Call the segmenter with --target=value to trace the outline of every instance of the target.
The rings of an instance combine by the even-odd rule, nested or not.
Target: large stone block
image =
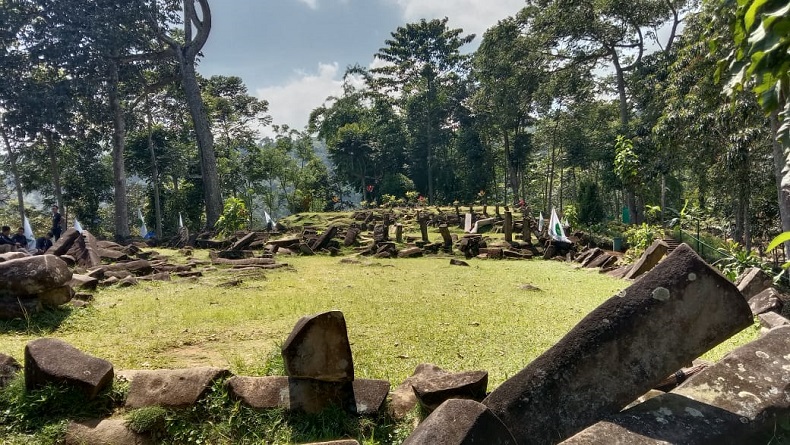
[[[125,419],[93,419],[79,422],[73,422],[69,424],[66,430],[64,441],[65,445],[154,445],[154,441],[146,435],[136,433],[127,428]]]
[[[30,342],[26,345],[24,353],[25,359],[24,373],[26,387],[29,391],[52,383],[63,383],[80,388],[88,398],[93,398],[105,388],[111,385],[113,377],[113,365],[108,361],[85,354],[62,340],[51,338],[41,338]]]
[[[615,413],[662,381],[665,377],[735,333],[752,324],[752,314],[745,300],[732,283],[708,265],[688,245],[682,245],[638,281],[605,302],[587,316],[554,346],[492,392],[483,402],[510,430],[519,443],[542,444],[555,443],[574,434],[604,417]]]
[[[485,398],[487,389],[488,377],[488,372],[484,371],[469,371],[457,373],[440,375],[429,379],[422,379],[416,382],[412,385],[416,396],[420,403],[427,409],[432,411],[448,399],[468,399],[480,402]]]
[[[53,246],[48,249],[46,253],[58,256],[65,255],[69,251],[76,240],[82,236],[75,228],[71,227],[61,234],[60,238],[54,242]]]
[[[766,289],[770,288],[773,284],[773,279],[761,269],[757,267],[753,267],[746,270],[736,280],[736,285],[748,301],[750,299]]]
[[[403,419],[407,413],[416,407],[418,400],[412,386],[433,378],[449,374],[448,372],[435,365],[426,363],[422,363],[417,366],[413,374],[396,387],[392,394],[390,403],[391,413],[395,419]]]
[[[0,388],[6,387],[8,383],[15,378],[22,367],[13,357],[0,353]]]
[[[769,443],[777,421],[790,413],[790,326],[773,329],[763,337],[732,352],[719,362],[703,371],[670,393],[661,395],[595,424],[564,442],[563,445],[622,444],[716,444],[731,445]]]
[[[342,312],[338,311],[327,312],[301,318],[297,323],[282,347],[282,355],[284,360],[286,372],[290,377],[307,378],[332,382],[349,382],[354,380],[354,372],[352,355],[347,333],[346,323]]]
[[[406,440],[402,445],[474,445],[478,444],[493,445],[514,445],[518,443],[506,427],[485,405],[471,400],[461,399],[452,399],[445,402],[423,421]],[[522,442],[527,445],[532,442]]]
[[[230,374],[228,370],[210,367],[200,367],[196,368],[134,371],[126,402],[126,408],[138,408],[155,405],[174,408],[183,408],[193,405],[206,393],[214,381]]]
[[[42,305],[37,296],[26,296],[22,298],[14,296],[0,296],[0,319],[6,319],[25,318],[42,311]]]
[[[56,307],[68,303],[74,297],[75,291],[68,285],[62,286],[47,290],[40,293],[38,297],[42,305],[46,307]]]
[[[59,258],[52,255],[39,255],[7,261],[0,263],[0,296],[23,296],[34,295],[47,290],[65,285],[71,280],[72,273],[67,264]]]
[[[626,279],[634,279],[653,269],[666,255],[668,251],[668,247],[666,243],[661,240],[655,240],[652,245],[648,247],[641,257],[637,261],[628,271],[625,276]]]
[[[748,299],[748,303],[754,315],[759,315],[768,312],[774,312],[781,313],[783,306],[783,302],[780,295],[781,295],[775,288],[771,287]]]

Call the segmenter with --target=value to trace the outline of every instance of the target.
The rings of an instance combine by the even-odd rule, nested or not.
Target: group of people
[[[0,253],[12,251],[23,251],[35,254],[42,254],[48,250],[53,244],[53,237],[55,241],[60,237],[62,229],[62,218],[57,205],[52,205],[52,228],[46,235],[36,239],[34,248],[29,248],[29,241],[25,234],[25,229],[20,226],[12,236],[10,226],[5,225],[0,228]]]

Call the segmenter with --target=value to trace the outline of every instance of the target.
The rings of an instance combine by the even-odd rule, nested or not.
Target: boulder
[[[403,249],[398,252],[398,258],[406,258],[421,257],[423,254],[423,250],[418,247],[409,247],[404,249]]]
[[[69,282],[72,277],[72,273],[67,264],[59,258],[52,255],[39,255],[7,261],[0,263],[0,296],[26,296],[38,294],[43,291],[62,286]]]
[[[122,279],[121,279],[117,282],[118,286],[122,288],[136,286],[138,283],[138,278],[137,278],[133,276],[128,276]]]
[[[236,251],[240,251],[245,249],[249,247],[256,238],[257,234],[254,232],[250,232],[241,238],[232,245],[229,250]]]
[[[477,444],[494,445],[514,445],[518,443],[506,427],[485,405],[471,400],[457,399],[451,399],[441,405],[423,421],[403,443],[403,445],[473,445]],[[527,444],[532,442],[522,442]]]
[[[450,259],[450,265],[465,266],[469,266],[469,263],[466,262],[462,260],[454,259]]]
[[[9,252],[1,254],[0,255],[0,262],[10,261],[11,260],[29,257],[30,255],[24,252]]]
[[[591,266],[589,264],[604,254],[603,250],[599,248],[595,248],[585,255],[584,259],[580,261],[581,266],[586,268]]]
[[[605,302],[583,319],[559,342],[493,391],[483,402],[510,430],[519,443],[542,444],[555,443],[618,411],[659,383],[666,377],[722,341],[752,324],[751,312],[744,298],[733,284],[699,257],[689,246],[683,244],[638,281]]]
[[[73,274],[71,279],[68,284],[72,289],[77,290],[94,290],[98,287],[99,279],[88,275]]]
[[[324,231],[315,241],[312,245],[312,251],[318,251],[327,247],[328,247],[330,241],[337,235],[338,229],[336,225],[332,225]]]
[[[412,375],[395,388],[391,396],[390,407],[392,416],[396,419],[401,419],[417,405],[418,401],[413,389],[413,386],[434,378],[449,374],[448,372],[435,365],[427,363],[418,364]]]
[[[184,369],[170,369],[134,371],[125,406],[132,409],[156,405],[168,408],[184,408],[195,404],[208,390],[215,381],[230,374],[228,370],[211,367],[197,367]]]
[[[487,390],[488,376],[488,372],[484,371],[470,371],[457,373],[439,375],[432,378],[422,379],[412,384],[413,389],[421,405],[431,411],[435,409],[445,401],[451,399],[468,399],[480,402],[485,398]]]
[[[747,444],[770,443],[778,421],[790,415],[790,379],[787,371],[790,367],[790,326],[773,329],[763,337],[737,349],[672,392],[651,399],[593,425],[562,443],[566,445],[611,444]]]
[[[761,269],[757,267],[753,267],[743,272],[736,280],[736,284],[738,288],[747,300],[755,296],[761,292],[773,286],[773,279]]]
[[[68,285],[64,285],[59,287],[50,289],[42,292],[38,294],[39,300],[44,307],[56,307],[68,303],[74,297],[75,291]]]
[[[624,277],[627,279],[634,279],[653,269],[667,254],[668,250],[668,245],[662,240],[655,240],[651,246],[649,246],[639,259],[631,267]]]
[[[113,264],[104,266],[106,275],[112,272],[124,271],[136,276],[143,276],[153,274],[153,268],[151,263],[147,260],[132,260],[134,261],[120,262]]]
[[[22,368],[22,367],[17,360],[10,356],[0,353],[0,389],[6,387],[10,381],[14,379]]]
[[[78,422],[71,422],[67,427],[64,440],[65,445],[154,445],[155,442],[147,435],[135,433],[126,426],[126,421],[122,419],[94,419]]]
[[[30,390],[36,389],[51,383],[62,383],[79,388],[90,399],[95,398],[98,393],[112,384],[113,374],[113,365],[108,361],[85,354],[62,340],[51,338],[41,338],[30,342],[26,345],[24,353],[25,359],[24,375],[26,388]]]
[[[113,250],[99,247],[98,249],[98,253],[101,259],[106,259],[114,262],[123,261],[129,261],[130,257],[126,254],[121,251],[117,250]]]
[[[781,313],[783,306],[783,302],[778,291],[772,287],[766,289],[747,300],[752,312],[755,316],[766,312],[774,312]]]
[[[760,321],[761,326],[768,329],[772,329],[777,327],[790,325],[790,320],[781,315],[774,312],[768,312],[758,315],[759,323]]]
[[[59,256],[65,255],[69,251],[76,240],[82,236],[77,230],[72,227],[63,232],[58,240],[54,242],[53,246],[49,248],[46,252],[48,254]]]
[[[4,319],[25,318],[42,310],[42,306],[37,296],[26,296],[23,298],[11,296],[0,296],[0,319]]]
[[[596,258],[589,262],[583,267],[592,268],[599,268],[604,267],[607,263],[611,263],[613,256],[605,253],[597,256]]]
[[[342,311],[331,311],[301,318],[297,323],[283,345],[282,350],[286,373],[291,377],[308,378],[330,382],[349,382],[354,380],[353,360],[347,333],[346,323]]]

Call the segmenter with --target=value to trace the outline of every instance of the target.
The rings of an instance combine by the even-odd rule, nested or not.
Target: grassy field
[[[629,283],[562,263],[541,260],[523,261],[470,260],[471,267],[451,266],[448,258],[427,258],[392,260],[360,259],[358,264],[343,264],[339,257],[278,257],[292,267],[273,271],[246,273],[218,270],[194,281],[176,279],[171,282],[142,284],[133,288],[97,291],[93,305],[83,309],[66,309],[39,315],[30,320],[0,323],[0,351],[22,360],[25,343],[39,337],[58,337],[87,353],[111,361],[117,370],[212,366],[227,367],[237,375],[263,375],[278,371],[279,347],[301,316],[336,309],[345,313],[357,377],[389,380],[395,386],[411,374],[418,363],[431,362],[451,371],[488,370],[490,391],[555,343],[586,314]],[[714,361],[730,349],[756,338],[757,329],[747,329],[705,356]],[[162,252],[177,258],[177,251]]]

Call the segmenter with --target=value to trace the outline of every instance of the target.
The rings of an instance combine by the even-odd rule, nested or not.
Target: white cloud
[[[318,0],[297,0],[305,4],[312,9],[314,9],[314,10],[318,8]]]
[[[429,19],[448,17],[450,26],[454,28],[462,28],[466,34],[473,33],[477,35],[476,42],[482,37],[483,32],[495,24],[500,20],[514,15],[525,6],[525,0],[392,0],[401,8],[405,19],[410,22],[424,18]]]
[[[331,63],[319,63],[317,72],[311,73],[303,71],[297,71],[296,76],[285,83],[286,84],[257,89],[256,93],[258,97],[269,101],[269,111],[275,124],[286,124],[292,128],[302,130],[306,125],[311,111],[324,103],[327,97],[342,94],[342,73],[336,61]],[[273,135],[271,127],[267,127],[263,132],[267,137]]]

